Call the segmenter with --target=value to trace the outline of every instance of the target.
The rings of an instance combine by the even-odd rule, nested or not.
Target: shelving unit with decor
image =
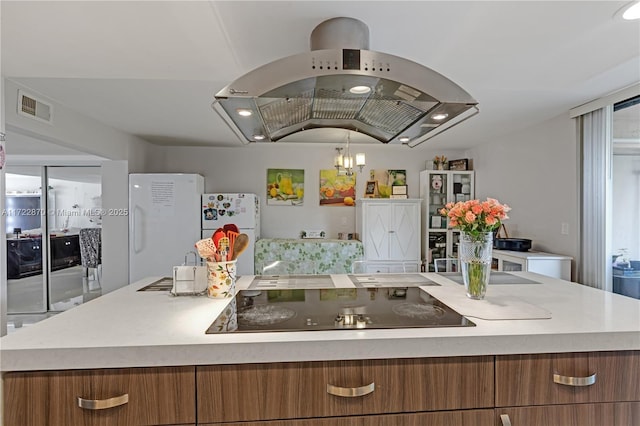
[[[433,259],[452,257],[457,257],[457,249],[460,231],[448,229],[448,222],[446,218],[441,216],[439,212],[448,202],[466,201],[471,199],[475,196],[474,171],[423,170],[420,174],[420,196],[422,200],[422,227],[425,231],[422,240],[422,257],[427,265],[427,271],[434,271]]]

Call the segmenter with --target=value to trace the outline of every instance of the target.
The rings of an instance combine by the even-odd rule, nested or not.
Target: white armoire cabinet
[[[443,258],[456,258],[459,239],[459,231],[448,229],[448,222],[446,217],[441,216],[440,211],[448,202],[468,201],[475,196],[474,171],[425,170],[420,173],[420,196],[422,200],[422,223],[424,231],[422,242],[422,255],[427,265],[426,272],[434,271],[434,259]]]
[[[421,217],[421,199],[361,199],[356,201],[356,228],[363,245],[365,259],[368,265],[373,265],[367,272],[396,272],[403,269],[408,272],[418,272],[421,261]]]

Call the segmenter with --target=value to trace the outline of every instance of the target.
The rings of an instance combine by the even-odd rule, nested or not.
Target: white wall
[[[76,149],[82,152],[114,160],[129,160],[129,172],[145,172],[149,151],[154,149],[153,145],[137,137],[122,132],[72,110],[25,87],[20,85],[9,79],[4,79],[4,89],[3,98],[7,107],[5,117],[7,129],[68,148]],[[34,95],[53,105],[53,120],[51,124],[25,117],[17,114],[18,89],[22,89],[27,93]]]
[[[631,260],[640,260],[640,155],[613,155],[612,223],[612,247],[614,255],[622,248],[627,248]]]
[[[102,216],[102,274],[101,287],[104,294],[129,284],[128,227],[128,215],[107,214]],[[128,208],[128,186],[127,161],[108,161],[102,164],[102,206],[103,210],[121,211]]]
[[[510,237],[531,239],[535,250],[573,256],[573,276],[575,277],[575,262],[579,254],[578,226],[579,222],[578,171],[578,151],[575,122],[565,114],[497,140],[493,143],[470,150],[469,154],[473,159],[476,172],[476,196],[480,198],[493,197],[513,208],[505,224]],[[568,235],[561,235],[561,227],[564,222],[568,227]]]
[[[154,166],[154,172],[170,172],[199,173],[205,177],[205,191],[210,192],[240,192],[257,193],[261,201],[261,233],[263,238],[298,238],[302,229],[326,230],[328,238],[337,238],[338,232],[355,232],[355,208],[344,206],[319,206],[319,169],[332,169],[335,147],[331,144],[249,144],[238,148],[168,147],[154,156],[150,161]],[[370,169],[406,169],[409,198],[419,198],[419,172],[425,169],[425,162],[437,155],[446,155],[449,159],[463,158],[462,153],[454,151],[434,151],[421,147],[412,149],[405,146],[367,145],[352,145],[351,153],[362,152],[366,154],[366,167],[356,177],[357,198],[361,198]],[[265,204],[266,190],[266,176],[268,168],[288,168],[305,170],[304,206],[269,206]]]

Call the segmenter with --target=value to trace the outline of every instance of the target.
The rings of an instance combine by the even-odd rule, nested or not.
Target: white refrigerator
[[[131,283],[143,278],[151,276],[171,277],[173,266],[183,264],[186,252],[195,251],[195,243],[201,238],[200,205],[201,196],[204,191],[204,177],[196,174],[161,174],[129,174],[129,278]],[[193,255],[188,260],[193,261]]]
[[[235,224],[241,233],[249,235],[249,247],[238,257],[236,268],[238,275],[254,275],[254,257],[255,241],[260,238],[260,227],[259,198],[256,194],[242,193],[211,193],[202,195],[202,206],[201,210],[202,226],[202,238],[210,238],[215,230],[227,224]]]

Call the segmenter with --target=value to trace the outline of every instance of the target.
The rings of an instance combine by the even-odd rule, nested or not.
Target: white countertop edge
[[[499,355],[574,352],[640,350],[640,336],[635,332],[618,332],[612,333],[559,334],[547,335],[520,335],[393,338],[345,340],[329,340],[238,343],[150,346],[108,347],[12,350],[7,350],[1,362],[1,371],[59,370],[72,369],[117,368],[197,365],[217,365],[255,363],[404,358]]]

